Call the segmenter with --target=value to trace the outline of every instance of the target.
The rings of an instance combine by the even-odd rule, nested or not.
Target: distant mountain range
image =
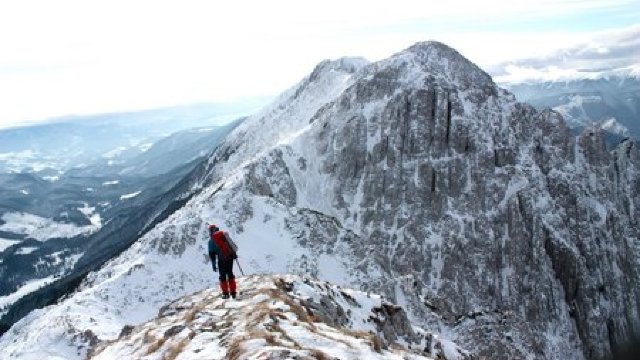
[[[122,164],[145,152],[156,141],[180,131],[197,128],[213,127],[228,123],[257,110],[266,99],[256,99],[251,101],[226,104],[197,104],[132,112],[58,118],[41,124],[14,128],[0,129],[0,172],[33,172],[50,179],[69,169],[88,166],[102,159],[102,165],[107,166]]]
[[[515,94],[518,100],[529,103],[538,109],[551,108],[562,114],[568,126],[579,130],[594,123],[598,124],[618,140],[630,136],[640,140],[640,78],[633,76],[613,76],[593,79],[579,79],[567,81],[545,82],[533,82],[502,85]]]

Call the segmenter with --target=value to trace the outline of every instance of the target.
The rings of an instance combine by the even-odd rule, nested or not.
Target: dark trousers
[[[228,259],[230,260],[224,259],[224,260],[219,258],[218,263],[219,274],[219,278],[220,282],[226,282],[235,279],[235,277],[233,273],[233,259]]]

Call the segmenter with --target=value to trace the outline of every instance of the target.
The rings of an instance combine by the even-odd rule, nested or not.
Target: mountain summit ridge
[[[352,71],[319,71],[313,82],[307,77],[266,108],[239,125],[215,151],[193,181],[199,185],[190,201],[152,229],[120,256],[87,277],[77,292],[57,305],[30,314],[0,339],[0,348],[13,355],[37,354],[35,343],[45,347],[62,336],[71,348],[89,346],[75,338],[90,328],[101,342],[116,339],[125,324],[148,322],[165,303],[210,286],[215,280],[208,266],[193,261],[205,252],[206,220],[229,230],[239,245],[244,270],[252,274],[288,273],[308,276],[383,294],[402,307],[420,327],[451,336],[453,341],[473,353],[498,359],[606,359],[634,330],[640,330],[638,271],[639,228],[633,213],[640,207],[640,166],[637,146],[626,145],[610,154],[602,145],[600,132],[586,133],[575,139],[556,112],[541,112],[522,104],[455,51],[434,43],[427,43]]]
[[[126,326],[116,341],[101,344],[93,350],[90,359],[139,358],[149,355],[181,359],[209,359],[213,358],[238,359],[254,358],[275,359],[288,358],[311,359],[335,358],[344,359],[430,359],[457,360],[472,359],[471,355],[453,344],[421,329],[412,327],[403,310],[376,295],[364,293],[326,283],[289,275],[255,275],[238,279],[246,286],[239,299],[223,301],[216,289],[208,289],[177,299],[161,308],[156,319],[137,326]]]
[[[426,72],[449,75],[464,74],[472,78],[467,85],[476,86],[495,86],[495,85],[490,75],[465,57],[456,50],[443,43],[436,41],[427,41],[416,43],[398,54],[400,56],[407,53],[413,54],[428,71]],[[442,64],[442,67],[437,66]]]

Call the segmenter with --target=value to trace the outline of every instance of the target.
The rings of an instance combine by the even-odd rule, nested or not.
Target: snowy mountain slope
[[[196,206],[187,212],[198,216],[188,215],[185,220],[179,215],[173,215],[189,228],[171,226],[162,230],[154,229],[139,242],[110,264],[118,268],[121,261],[128,270],[100,272],[90,276],[87,282],[101,288],[100,293],[105,293],[104,297],[96,297],[96,289],[74,297],[73,305],[47,312],[47,319],[38,316],[39,310],[28,316],[36,318],[40,325],[60,323],[60,327],[49,327],[51,333],[72,334],[84,331],[90,324],[83,322],[87,313],[87,303],[105,304],[106,309],[127,309],[123,315],[120,310],[109,316],[100,310],[101,317],[105,316],[110,319],[101,326],[102,332],[95,333],[103,339],[116,336],[120,328],[132,320],[145,321],[155,314],[158,308],[170,300],[210,285],[212,275],[208,266],[194,263],[194,259],[200,259],[206,245],[201,243],[194,247],[195,240],[203,238],[204,234],[200,233],[203,223],[191,224],[191,220],[205,218],[209,220],[215,219],[222,224],[222,219],[204,215],[201,206],[208,203],[207,199],[218,187],[213,187],[199,196],[200,201],[190,201],[190,206]],[[331,89],[345,82],[349,74],[329,63],[318,65],[328,70],[315,73],[323,76],[312,83],[307,79],[283,96],[264,112],[271,122],[274,117],[296,116],[298,108],[313,114],[311,103],[318,107],[330,100],[336,91]],[[257,242],[253,258],[247,250],[243,252],[251,270],[258,273],[266,269],[285,273],[291,269],[286,267],[286,260],[273,250],[264,252],[265,246]],[[14,356],[23,357],[37,349],[33,357],[38,357],[49,340],[38,338],[19,342],[16,349],[10,347],[5,349]],[[133,260],[134,263],[142,262],[147,270],[139,280],[130,279],[130,275],[139,275],[128,264],[132,258],[144,259],[149,247],[155,253],[160,252],[160,258],[152,261]],[[260,149],[258,141],[274,145],[279,141],[258,135],[253,140],[240,142],[250,156],[254,156]],[[279,243],[278,239],[266,237],[270,244],[304,254],[303,250],[297,250],[293,239]],[[275,217],[273,229],[285,229],[284,214],[277,216],[277,211],[270,211],[262,217]],[[166,252],[171,250],[179,252],[178,262],[167,268]],[[253,232],[258,235],[255,239],[265,239],[259,235],[264,229],[262,222],[257,222]],[[147,277],[149,273],[158,277],[158,281],[149,283]],[[37,341],[42,345],[38,347],[24,346],[31,341]],[[136,296],[121,296],[123,289],[130,287],[128,291]],[[118,300],[125,302],[111,305],[103,299]],[[204,181],[211,174],[211,170],[202,172]],[[286,133],[282,131],[270,133],[276,138]],[[354,71],[350,62],[345,64],[349,72]],[[253,119],[259,121],[264,118],[257,116],[245,121],[245,124]],[[2,342],[12,336],[10,331],[3,337]],[[256,199],[256,206],[260,206],[264,199]],[[216,153],[225,152],[224,144]],[[318,86],[318,80],[326,86]],[[102,281],[115,275],[112,280]],[[175,279],[181,282],[176,286]],[[258,124],[255,129],[262,130]],[[13,329],[21,327],[18,323]],[[201,274],[194,278],[192,274]],[[230,203],[233,195],[229,194]],[[242,131],[243,126],[236,129]]]
[[[246,287],[239,300],[221,300],[219,291],[208,289],[177,300],[163,307],[156,319],[136,327],[129,327],[113,342],[96,345],[89,359],[141,358],[147,356],[160,358],[187,359],[311,358],[368,359],[425,359],[433,357],[450,360],[472,358],[452,343],[440,339],[420,329],[412,327],[401,308],[387,302],[378,296],[292,276],[253,276],[239,279]]]
[[[638,273],[639,237],[635,210],[640,204],[639,157],[636,143],[628,141],[612,152],[607,152],[598,129],[589,129],[578,138],[572,137],[558,113],[535,111],[495,85],[489,76],[448,47],[433,42],[421,43],[380,62],[368,65],[352,60],[322,63],[312,74],[261,113],[246,120],[215,151],[205,167],[189,180],[194,185],[187,194],[178,197],[191,199],[122,254],[85,279],[77,292],[54,306],[32,312],[0,339],[0,349],[15,357],[67,356],[76,349],[80,358],[95,337],[101,341],[115,340],[124,326],[150,321],[165,303],[215,284],[215,276],[207,265],[197,261],[205,251],[205,222],[212,221],[230,231],[241,248],[241,260],[246,273],[299,273],[384,294],[405,308],[414,324],[441,334],[480,355],[501,359],[605,359],[640,326]]]
[[[353,74],[369,63],[361,58],[343,58],[335,61],[324,61],[317,65],[311,74],[295,86],[281,94],[274,102],[240,124],[223,146],[210,160],[210,164],[221,162],[220,157],[224,158],[223,170],[228,171],[233,171],[254,160],[261,154],[282,142],[298,135],[299,132],[304,131],[309,127],[309,120],[318,109],[337,97],[344,89],[350,85]]]

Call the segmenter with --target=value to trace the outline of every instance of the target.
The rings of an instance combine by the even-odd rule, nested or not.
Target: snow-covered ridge
[[[365,265],[366,275],[350,270],[357,265],[347,242],[338,241],[335,254],[328,254],[318,249],[306,249],[298,243],[299,236],[310,230],[296,223],[331,221],[333,198],[329,196],[322,198],[333,185],[326,176],[319,176],[320,164],[314,155],[313,138],[324,125],[313,118],[331,106],[340,106],[336,99],[348,100],[359,89],[356,83],[380,75],[383,81],[387,78],[384,71],[390,71],[390,83],[383,84],[392,94],[403,88],[421,88],[429,76],[449,81],[449,75],[439,72],[454,69],[466,69],[469,65],[439,43],[421,45],[418,50],[401,53],[386,61],[366,66],[361,59],[344,59],[319,64],[313,72],[271,105],[236,128],[212,159],[217,165],[210,173],[223,176],[225,187],[213,200],[209,197],[220,186],[216,183],[146,235],[127,251],[97,272],[90,274],[76,294],[59,305],[36,311],[15,325],[0,343],[0,347],[20,358],[40,358],[45,350],[55,345],[56,351],[45,351],[48,356],[64,354],[79,344],[83,350],[87,344],[77,342],[89,329],[102,341],[116,338],[124,325],[141,323],[153,317],[162,305],[175,298],[200,289],[212,282],[211,270],[193,260],[202,257],[203,219],[228,226],[241,246],[245,270],[251,273],[274,272],[294,272],[305,273],[342,284],[363,284],[384,276],[380,268],[373,264]],[[295,187],[303,191],[292,203],[299,203],[297,208],[289,209],[278,203],[246,191],[244,181],[254,177],[261,180],[271,169],[279,169],[283,160],[287,162],[291,171],[304,168],[303,164],[292,165],[301,158],[292,157],[296,152],[305,156],[308,172],[297,173]],[[381,93],[378,84],[371,83],[372,99],[364,107],[372,114],[380,111],[389,98]],[[447,87],[469,88],[476,86],[461,72],[453,77]],[[324,236],[333,238],[337,233],[339,239],[352,237],[348,230],[334,227]],[[440,51],[447,53],[448,58],[438,61]],[[283,182],[281,191],[285,194],[290,185]],[[31,329],[47,327],[46,334]],[[401,75],[396,78],[395,69],[400,67]],[[282,158],[272,160],[273,154],[281,154]],[[469,75],[484,78],[483,72]],[[277,150],[293,148],[294,152]],[[61,335],[66,341],[58,341]]]
[[[396,86],[415,88],[423,87],[427,78],[437,81],[443,86],[465,90],[472,88],[481,89],[495,86],[490,76],[455,50],[439,42],[430,41],[417,44],[382,61],[371,63],[362,58],[342,58],[332,61],[326,60],[317,65],[310,75],[282,94],[270,105],[248,118],[229,135],[228,148],[231,153],[224,166],[226,170],[235,169],[253,160],[259,154],[269,151],[272,147],[297,137],[312,126],[308,123],[321,108],[335,100],[357,81],[369,79],[375,74],[383,72],[387,69],[399,69],[399,76],[393,81]]]
[[[231,155],[225,162],[224,169],[230,173],[254,160],[257,156],[282,142],[294,137],[309,126],[309,119],[324,105],[338,97],[344,90],[353,83],[354,75],[369,63],[363,58],[342,58],[334,61],[326,60],[317,65],[311,74],[294,86],[279,96],[275,101],[244,121],[228,136],[227,146]]]
[[[163,307],[155,319],[134,327],[125,327],[117,340],[98,344],[91,351],[89,359],[100,360],[131,358],[210,359],[278,359],[282,358],[347,359],[431,359],[454,360],[472,358],[469,354],[453,344],[421,329],[412,327],[401,308],[386,301],[379,296],[294,276],[272,276],[244,276],[237,280],[242,287],[238,300],[222,300],[218,290],[208,289],[179,299]],[[90,332],[84,335],[89,339],[97,340]]]

